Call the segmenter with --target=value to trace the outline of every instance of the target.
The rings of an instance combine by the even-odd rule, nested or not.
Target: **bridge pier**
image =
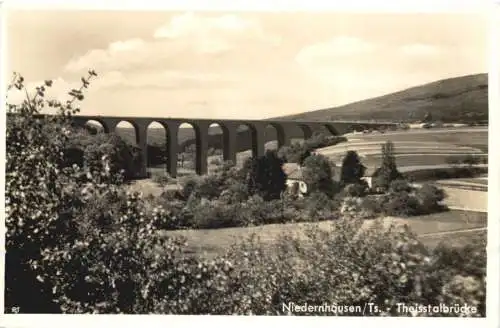
[[[237,131],[237,127],[226,127],[226,128],[223,134],[223,155],[224,161],[230,161],[234,164],[236,164],[237,160],[237,138],[238,136]]]
[[[257,158],[263,156],[265,153],[265,147],[266,139],[265,130],[265,126],[259,126],[254,125],[251,130],[252,140],[252,157]]]
[[[179,125],[175,124],[168,124],[167,127],[166,154],[167,152],[167,171],[171,177],[176,178],[177,176],[178,154],[178,131]]]
[[[196,173],[199,175],[203,175],[208,173],[208,152],[209,126],[205,124],[200,124],[197,126],[195,126],[196,134]]]
[[[147,126],[139,126],[136,130],[136,136],[137,144],[141,152],[141,165],[140,170],[138,174],[138,178],[147,178],[148,176],[148,172],[147,168],[148,168],[148,154],[147,131]]]

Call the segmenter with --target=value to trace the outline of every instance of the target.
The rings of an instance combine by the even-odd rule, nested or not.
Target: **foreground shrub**
[[[467,275],[470,281],[484,280],[485,271],[481,269],[474,272],[462,270],[463,264],[445,264],[450,269],[448,273],[442,272],[440,266],[442,256],[438,251],[434,252],[425,248],[411,232],[401,227],[385,227],[377,220],[368,228],[361,229],[362,222],[348,219],[334,222],[331,226],[323,229],[311,227],[299,236],[283,235],[274,243],[265,243],[254,238],[232,249],[226,257],[239,261],[240,265],[236,268],[237,278],[247,282],[232,291],[230,298],[239,306],[239,313],[268,314],[289,314],[284,306],[290,303],[316,305],[337,303],[360,306],[361,310],[356,314],[326,312],[308,313],[292,313],[298,315],[361,315],[362,309],[365,303],[372,302],[379,305],[381,312],[370,315],[401,315],[397,310],[397,303],[414,303],[436,305],[445,300],[459,300],[454,294],[443,295],[443,290],[448,290],[462,281],[457,275]],[[470,292],[461,300],[471,304],[477,304],[480,313],[468,316],[484,316],[484,285],[472,283],[476,292]],[[467,251],[477,252],[478,256],[485,259],[484,246],[478,244],[466,249],[457,249],[456,252],[463,254]],[[474,263],[476,260],[465,259],[466,267],[478,264],[481,268],[485,268],[484,263]],[[420,313],[425,316],[430,314]]]
[[[44,99],[46,90],[52,86],[52,81],[46,81],[38,87],[34,95],[24,88],[24,79],[15,73],[13,82],[9,87],[10,91],[14,88],[27,94],[27,98],[19,105],[8,104],[6,140],[5,202],[6,206],[6,242],[5,303],[6,309],[15,306],[29,312],[51,312],[58,308],[52,301],[50,285],[37,279],[36,263],[41,257],[41,250],[73,241],[73,222],[67,219],[68,214],[79,200],[72,197],[73,191],[78,184],[83,189],[92,177],[79,171],[77,166],[62,169],[67,165],[64,150],[68,148],[72,130],[67,118],[75,112],[72,103],[84,98],[80,90],[72,90],[69,94],[73,97],[65,104]],[[45,106],[55,108],[59,114],[51,117],[39,117],[39,110]],[[85,86],[95,73],[90,71],[89,77],[83,80]],[[101,158],[105,163],[107,158]]]

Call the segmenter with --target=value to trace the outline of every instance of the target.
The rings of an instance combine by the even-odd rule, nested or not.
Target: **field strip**
[[[476,150],[470,150],[460,149],[445,147],[439,148],[441,147],[418,147],[408,146],[400,147],[396,145],[395,153],[397,153],[401,150],[416,152],[436,152],[434,151],[453,153],[463,154],[467,154],[474,153],[483,154],[483,152]],[[342,152],[348,150],[355,150],[359,153],[365,151],[375,151],[380,154],[381,148],[380,146],[368,147],[353,147],[355,146],[349,147],[345,146],[343,147],[328,148],[318,149],[318,151],[327,152]]]
[[[488,210],[484,208],[471,208],[459,206],[447,205],[448,209],[453,210],[457,210],[471,212],[475,212],[488,213]]]
[[[421,155],[443,155],[441,156],[450,155],[468,155],[481,156],[486,153],[484,153],[477,151],[467,151],[456,149],[448,149],[428,148],[432,150],[427,150],[420,148],[407,148],[408,150],[402,154]],[[358,154],[371,155],[380,155],[381,151],[380,147],[376,148],[354,148],[344,147],[346,148],[326,149],[319,149],[315,152],[325,155],[342,154],[349,150],[355,150]],[[400,149],[396,147],[395,155],[401,154]]]
[[[418,235],[418,237],[422,237],[433,236],[444,235],[458,233],[463,233],[481,231],[486,231],[487,229],[487,227],[480,227],[482,228],[478,228],[460,229],[448,231],[437,232],[421,234],[422,235]]]
[[[411,135],[428,134],[449,133],[447,134],[460,133],[466,133],[483,132],[488,131],[488,127],[481,127],[477,128],[453,128],[431,129],[419,129],[407,131],[391,132],[387,132],[384,134],[363,134],[363,138],[370,138],[387,136],[400,135]]]
[[[458,145],[451,143],[447,142],[433,141],[402,141],[394,140],[393,142],[402,146],[405,145],[411,146],[420,145],[425,146],[432,145],[437,147],[441,146],[442,147],[452,147],[466,149],[474,149],[474,147],[462,145]],[[364,141],[360,139],[356,139],[356,141],[352,140],[349,140],[330,147],[340,147],[341,145],[360,146],[366,145],[366,146],[383,144],[386,140],[376,141]]]
[[[453,186],[460,187],[472,187],[487,188],[488,186],[484,184],[467,181],[455,180],[451,180],[450,178],[450,181],[442,180],[437,181],[437,184],[444,185],[451,187],[455,187]]]

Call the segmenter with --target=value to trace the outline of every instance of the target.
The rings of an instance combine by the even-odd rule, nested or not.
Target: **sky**
[[[76,86],[89,69],[94,69],[99,76],[91,82],[81,106],[81,114],[94,115],[245,119],[260,119],[298,113],[346,104],[445,78],[487,72],[488,54],[488,20],[484,13],[443,13],[426,14],[309,12],[257,12],[89,11],[18,11],[9,11],[6,19],[7,80],[15,70],[23,75],[30,90],[47,78],[55,81],[49,96],[63,100],[68,98],[67,91]],[[9,102],[18,102],[23,94],[10,92]]]

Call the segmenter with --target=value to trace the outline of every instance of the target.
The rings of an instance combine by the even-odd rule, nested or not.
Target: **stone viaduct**
[[[229,160],[236,163],[237,147],[237,137],[241,126],[246,126],[250,131],[253,156],[260,156],[265,153],[266,133],[268,126],[274,127],[276,131],[276,137],[279,147],[290,144],[292,138],[309,138],[314,132],[319,130],[328,131],[333,135],[340,135],[354,131],[360,131],[371,128],[383,128],[396,125],[396,123],[351,122],[335,121],[326,122],[316,121],[259,120],[202,119],[142,117],[92,116],[82,116],[78,115],[71,118],[76,126],[83,126],[90,121],[98,121],[102,126],[105,133],[113,132],[120,122],[129,122],[135,130],[136,142],[142,153],[143,158],[147,160],[147,136],[149,124],[156,122],[165,127],[166,135],[167,170],[172,177],[176,177],[177,173],[179,146],[178,134],[180,126],[185,123],[190,124],[194,129],[196,137],[196,174],[206,174],[208,169],[207,161],[209,145],[209,129],[212,124],[218,124],[223,132],[223,154],[224,160]],[[147,177],[147,161],[143,159],[143,165],[140,176]]]

